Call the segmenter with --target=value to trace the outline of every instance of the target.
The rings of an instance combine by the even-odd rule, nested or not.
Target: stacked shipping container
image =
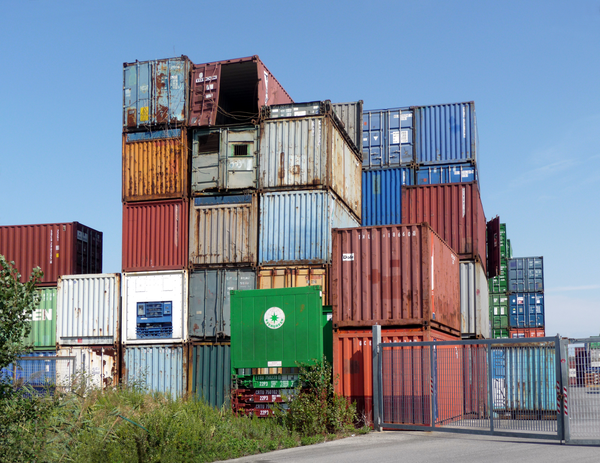
[[[509,258],[508,263],[508,291],[509,313],[509,337],[537,337],[544,330],[545,322],[544,288],[543,257],[527,257],[523,258]]]

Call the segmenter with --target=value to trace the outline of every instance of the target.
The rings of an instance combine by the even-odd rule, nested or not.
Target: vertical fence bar
[[[381,325],[374,325],[372,328],[372,366],[373,372],[372,376],[373,380],[373,413],[374,427],[375,431],[381,431],[381,427],[383,414],[382,401],[380,401],[383,395],[381,390],[382,378],[382,368],[380,344],[381,342]]]
[[[430,363],[429,367],[430,397],[430,426],[433,430],[435,427],[435,415],[434,410],[436,397],[435,399],[434,394],[435,394],[434,387],[434,376],[433,378],[434,370],[434,356],[435,346],[429,346],[429,357]],[[426,388],[427,386],[425,383],[424,385]]]
[[[560,347],[560,355],[556,358],[560,357],[560,375],[556,376],[561,378],[560,390],[560,394],[558,397],[561,403],[561,406],[559,412],[561,416],[562,428],[563,428],[562,435],[562,439],[566,444],[571,440],[570,431],[570,425],[568,413],[567,401],[569,386],[569,339],[559,339]]]
[[[493,392],[494,387],[492,379],[492,371],[493,367],[492,356],[492,345],[488,341],[485,345],[487,349],[487,363],[488,369],[487,373],[488,391],[488,408],[490,411],[490,431],[493,432],[494,430],[494,417],[493,396]]]
[[[556,390],[557,424],[557,435],[560,440],[564,442],[564,424],[561,400],[561,393],[563,386],[562,365],[566,365],[567,373],[568,375],[568,351],[566,357],[562,357],[563,350],[562,346],[563,344],[558,333],[555,342],[555,346]]]

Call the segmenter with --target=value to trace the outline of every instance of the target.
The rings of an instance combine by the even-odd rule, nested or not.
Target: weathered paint
[[[426,224],[396,225],[333,230],[333,257],[331,269],[331,297],[333,309],[333,328],[367,327],[376,324],[391,327],[433,324],[442,324],[458,334],[461,327],[460,304],[460,284],[459,261],[455,252]]]
[[[489,296],[487,279],[481,263],[476,261],[460,261],[460,283],[461,325],[461,333],[464,338],[471,338],[480,337],[486,339],[490,339],[490,325]]]
[[[381,110],[371,110],[363,112],[363,130],[362,137],[363,169],[377,169],[402,166],[414,162],[414,134],[413,111],[409,108],[392,108]]]
[[[332,106],[335,114],[341,121],[344,126],[346,132],[354,144],[355,150],[362,152],[363,124],[362,126],[363,114],[363,100],[356,101],[358,102],[338,103],[333,103]]]
[[[331,261],[331,229],[337,228],[355,227],[359,225],[358,221],[342,202],[329,191],[317,190],[304,190],[302,191],[272,192],[261,194],[260,199],[259,251],[259,265],[276,265],[284,263],[307,264],[325,264]]]
[[[190,91],[189,84],[191,61],[184,55],[178,58],[174,58],[130,63],[124,63],[123,98],[123,130],[134,130],[156,125],[165,124],[180,126],[186,125],[189,108],[188,100]]]
[[[314,188],[329,188],[337,194],[351,211],[359,218],[361,213],[361,186],[362,178],[360,156],[348,142],[330,114],[298,118],[265,120],[261,124],[259,164],[259,189],[264,190],[272,190]]]
[[[525,257],[521,258],[513,258],[508,260],[508,292],[542,292],[544,288],[543,257]]]
[[[27,281],[33,269],[39,266],[44,273],[37,286],[56,286],[60,275],[102,273],[103,233],[76,222],[64,223],[0,226],[0,253],[9,261],[14,261],[16,268],[21,275],[21,282]]]
[[[157,392],[169,395],[173,398],[180,398],[185,394],[187,386],[187,375],[188,371],[187,362],[187,347],[183,345],[147,345],[145,346],[128,346],[124,348],[122,368],[122,378],[128,384],[134,384],[151,392]]]
[[[474,183],[446,184],[424,186],[402,187],[402,224],[427,222],[457,253],[462,260],[480,260],[486,272],[486,221],[478,185],[475,181]]]
[[[188,226],[189,204],[184,200],[169,200],[138,203],[124,203],[123,208],[122,258],[122,268],[124,272],[152,270],[161,270],[182,269],[187,267],[188,260],[189,224]]]
[[[74,361],[75,365],[75,381],[81,381],[88,387],[103,388],[115,386],[119,383],[118,366],[118,352],[116,346],[87,346],[83,347],[75,346],[59,346],[57,350],[57,356],[62,357],[68,357],[72,356],[76,358],[65,363],[57,373],[57,380],[58,384],[69,383],[74,379],[69,374],[59,373],[72,370],[65,370],[66,367],[71,367],[70,362]]]
[[[415,126],[415,161],[420,164],[441,164],[453,162],[463,162],[468,161],[477,162],[477,149],[478,137],[474,102],[457,103],[410,107],[414,111]]]
[[[546,336],[544,328],[516,328],[508,330],[508,335],[505,337],[514,338],[525,338],[542,337]]]
[[[187,132],[184,128],[170,131],[162,131],[167,135],[174,135],[169,138],[146,138],[130,137],[134,134],[123,134],[122,149],[122,198],[124,202],[185,198],[189,195],[189,160]],[[131,138],[136,141],[127,141]]]
[[[323,302],[326,306],[329,302],[329,267],[326,265],[307,265],[303,266],[290,264],[286,266],[259,267],[257,270],[257,289],[273,289],[295,287],[319,286],[323,293]]]
[[[245,290],[256,289],[256,271],[251,268],[235,268],[222,269],[213,269],[195,270],[190,273],[189,292],[189,324],[188,328],[190,338],[229,338],[231,334],[230,297],[230,290]]]
[[[185,342],[187,338],[188,294],[188,274],[187,270],[171,271],[165,271],[126,273],[122,273],[122,328],[121,339],[124,344],[134,344],[143,345]],[[137,333],[137,302],[162,302],[168,301],[172,303],[172,336],[168,338],[161,337],[151,338],[139,337]]]
[[[231,386],[231,368],[230,345],[227,343],[209,344],[202,343],[190,345],[190,352],[191,358],[188,363],[190,371],[188,375],[190,385],[188,389],[192,394],[216,408],[229,407]]]
[[[121,306],[121,281],[120,274],[96,274],[92,275],[70,275],[60,277],[58,283],[57,308],[57,341],[61,346],[74,345],[116,345],[119,341],[119,318]]]
[[[414,185],[414,170],[410,167],[402,167],[396,168],[376,170],[365,170],[362,174],[362,226],[369,226],[399,224],[401,223],[401,196],[402,186]]]
[[[206,196],[193,198],[190,204],[190,227],[189,262],[191,267],[217,265],[256,265],[258,250],[258,195],[212,196]]]
[[[265,105],[285,104],[294,102],[291,98],[262,62],[258,56],[254,55],[250,57],[193,65],[191,81],[190,126],[200,126],[230,125],[258,118],[260,108]]]
[[[25,345],[31,345],[35,351],[46,351],[56,349],[57,300],[57,288],[53,287],[47,288],[39,288],[40,296],[40,305],[32,312],[31,329],[29,335],[25,340]]]

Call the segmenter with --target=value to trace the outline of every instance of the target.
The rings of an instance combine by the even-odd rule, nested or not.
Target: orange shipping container
[[[401,223],[406,224],[427,222],[440,237],[450,245],[462,260],[480,260],[486,272],[486,221],[477,182],[469,183],[444,184],[417,186],[402,187],[402,210]]]
[[[263,289],[297,287],[301,287],[317,285],[321,286],[323,294],[322,300],[324,305],[328,305],[329,274],[328,267],[324,265],[314,265],[312,266],[291,266],[259,267],[257,274],[257,289]]]
[[[332,286],[331,299],[333,310],[333,328],[365,327],[377,324],[384,326],[436,325],[440,324],[450,328],[458,335],[461,329],[459,260],[454,251],[426,224],[337,229],[333,231],[333,253],[331,273]]]
[[[184,128],[174,130],[123,134],[122,151],[123,174],[122,181],[122,196],[124,202],[166,199],[175,198],[186,198],[189,194],[189,168],[187,132]]]
[[[519,328],[517,329],[509,329],[509,338],[528,338],[541,337],[545,337],[545,328]]]
[[[372,329],[340,330],[334,331],[333,342],[333,367],[335,382],[335,392],[356,403],[359,416],[369,423],[373,420],[373,396]],[[383,396],[384,407],[390,408],[390,404],[395,400],[397,406],[399,401],[401,406],[394,407],[397,413],[387,416],[386,421],[407,424],[430,424],[430,367],[429,352],[422,349],[413,352],[406,350],[406,355],[400,356],[402,365],[395,365],[398,377],[406,377],[411,381],[394,381],[393,396]],[[458,415],[462,414],[464,402],[463,393],[452,393],[461,390],[455,387],[462,384],[461,371],[457,369],[449,374],[438,374],[438,402],[450,405],[442,407],[443,413],[438,412],[438,420],[449,420]],[[382,329],[382,342],[419,342],[460,340],[460,337],[426,327],[398,329]],[[384,368],[392,368],[391,364],[385,364]]]

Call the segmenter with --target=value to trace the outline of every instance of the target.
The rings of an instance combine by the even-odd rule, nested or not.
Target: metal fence
[[[71,356],[34,356],[30,357],[22,357],[12,364],[7,367],[2,369],[2,373],[16,389],[26,386],[30,386],[38,393],[52,393],[56,390],[67,392],[71,390],[71,385],[75,369],[76,358]]]

